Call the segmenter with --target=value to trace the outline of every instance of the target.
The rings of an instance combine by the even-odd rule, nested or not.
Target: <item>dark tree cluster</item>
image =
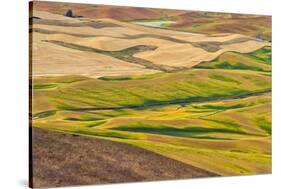
[[[73,14],[71,9],[70,9],[66,12],[65,16],[69,17],[73,17]]]

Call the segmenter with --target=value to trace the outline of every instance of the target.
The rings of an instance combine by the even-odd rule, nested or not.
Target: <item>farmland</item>
[[[73,4],[55,3],[51,6],[46,2],[40,2],[36,4],[36,10],[45,11],[61,15],[65,14],[68,9],[72,9],[76,14],[86,18],[97,19],[107,18],[116,19],[121,21],[132,22],[143,24],[148,23],[148,26],[166,27],[171,30],[176,30],[200,33],[212,34],[216,35],[222,33],[231,33],[242,34],[253,37],[260,36],[268,40],[271,40],[271,16],[252,15],[242,14],[220,13],[212,12],[190,11],[162,9],[127,7],[98,6],[98,5],[93,6],[85,4]]]
[[[88,6],[76,4],[63,4],[59,6],[48,6],[42,2],[34,3],[31,21],[30,34],[32,41],[32,72],[30,76],[30,90],[32,98],[30,117],[36,144],[34,148],[35,176],[34,184],[40,186],[106,183],[197,177],[263,174],[271,172],[271,77],[271,29],[268,24],[266,16],[205,13],[198,12],[132,8],[115,9],[120,11],[126,9],[127,13],[116,16],[108,14],[114,9],[106,6]],[[65,175],[68,171],[84,165],[90,168],[84,174],[71,175],[72,180]],[[241,32],[241,26],[255,19],[264,21],[264,25],[245,29]],[[219,30],[222,19],[232,23],[233,30]],[[108,159],[113,170],[127,170],[122,174],[111,175],[106,163]],[[63,158],[57,149],[64,148],[70,158],[64,158],[65,163],[56,163]],[[71,7],[74,13],[83,17],[66,17],[62,13]],[[43,171],[46,167],[54,178],[45,182]],[[100,167],[91,167],[92,161],[97,162],[98,158],[103,161]],[[134,164],[138,162],[150,166],[151,170],[146,166],[144,171]],[[91,13],[92,9],[103,12],[103,17],[98,17]],[[117,157],[113,154],[124,151],[125,161],[121,161],[121,154]],[[130,177],[126,180],[124,175],[135,172],[137,177]],[[138,159],[135,153],[145,153],[143,159]],[[255,34],[261,32],[264,39],[256,39]],[[199,24],[198,29],[190,29],[190,24]],[[61,167],[64,172],[56,173],[56,167]],[[100,156],[92,153],[91,149],[101,152]],[[100,170],[105,177],[96,176]],[[182,171],[176,172],[177,167],[184,167]],[[80,162],[78,154],[84,154]],[[160,166],[150,162],[162,162]],[[164,167],[170,162],[173,167]],[[210,23],[214,25],[215,30],[211,28]],[[116,152],[109,152],[110,147]],[[128,14],[134,10],[136,14]],[[52,159],[44,160],[45,156]],[[189,15],[192,21],[186,19]],[[131,158],[137,159],[132,163]],[[265,27],[264,31],[258,27]],[[237,20],[241,22],[238,27]],[[104,147],[94,146],[98,144]]]
[[[113,77],[105,79],[85,79],[64,85],[57,84],[57,87],[45,89],[35,89],[34,99],[35,104],[34,108],[33,123],[38,127],[104,138],[115,141],[127,143],[151,150],[177,160],[182,161],[218,174],[228,175],[244,173],[246,174],[270,171],[270,137],[271,133],[270,120],[271,101],[270,96],[270,77],[257,72],[242,73],[246,71],[233,71],[193,70],[188,73],[158,74],[149,77],[135,78],[127,78]],[[225,163],[214,166],[211,161],[202,167],[201,155],[195,156],[202,151],[202,160],[206,156],[214,160],[224,159]],[[63,78],[51,79],[53,80],[44,79],[45,84],[53,83]],[[214,157],[210,156],[215,149],[222,156]],[[246,168],[235,166],[245,164]],[[235,159],[241,155],[241,159]],[[248,164],[254,160],[254,164]]]

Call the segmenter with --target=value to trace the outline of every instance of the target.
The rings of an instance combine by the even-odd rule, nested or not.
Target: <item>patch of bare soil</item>
[[[146,150],[129,145],[96,138],[69,134],[45,130],[37,128],[31,128],[32,147],[32,151],[30,155],[31,174],[30,183],[31,187],[47,187],[79,185],[94,184],[146,181],[172,179],[180,179],[204,177],[217,176],[216,174],[191,166]]]

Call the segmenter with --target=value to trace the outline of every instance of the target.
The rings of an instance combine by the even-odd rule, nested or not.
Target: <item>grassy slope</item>
[[[128,143],[156,152],[168,157],[223,175],[265,173],[271,171],[271,149],[270,145],[271,135],[270,129],[271,121],[271,98],[269,93],[264,95],[248,97],[243,99],[239,99],[204,103],[195,103],[186,106],[180,105],[171,105],[162,107],[141,109],[108,110],[92,111],[80,111],[82,112],[64,110],[56,112],[56,114],[49,114],[44,117],[32,121],[35,126],[57,130],[72,132],[84,135],[88,135],[105,138],[110,140]],[[267,123],[268,127],[264,128],[263,122]]]
[[[248,70],[235,70],[194,69],[190,70],[141,76],[111,77],[104,77],[100,79],[92,79],[78,76],[39,78],[34,81],[34,109],[34,113],[42,112],[34,116],[33,125],[45,128],[104,138],[130,144],[156,152],[168,157],[223,175],[263,173],[271,172],[271,97],[269,93],[234,99],[222,100],[222,99],[271,89],[271,76],[260,72]],[[94,110],[78,108],[100,108]]]
[[[250,70],[254,70],[258,71],[271,72],[271,47],[265,47],[263,48],[258,50],[251,53],[242,54],[242,53],[231,52],[227,52],[221,55],[212,61],[208,62],[205,62],[195,66],[195,68],[216,69],[231,69]]]
[[[165,104],[211,100],[256,92],[265,91],[271,89],[271,77],[263,74],[262,72],[231,70],[201,70],[194,70],[182,71],[171,73],[161,73],[153,75],[145,76],[136,79],[122,80],[103,80],[87,78],[80,78],[84,80],[71,83],[68,85],[63,85],[54,82],[54,78],[49,81],[46,79],[39,79],[34,81],[34,85],[38,87],[38,82],[46,86],[55,84],[58,86],[49,90],[34,89],[34,113],[52,109],[94,108],[102,108],[142,106],[148,106],[161,104]],[[58,80],[63,80],[63,77],[57,77]]]

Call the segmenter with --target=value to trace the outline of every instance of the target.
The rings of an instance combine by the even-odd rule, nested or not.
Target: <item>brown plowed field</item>
[[[99,184],[125,182],[148,181],[170,179],[180,179],[202,177],[217,176],[216,174],[176,161],[146,150],[129,145],[96,138],[68,134],[40,129],[32,127],[32,136],[33,144],[32,148],[33,172],[33,187],[47,187],[89,184]]]

